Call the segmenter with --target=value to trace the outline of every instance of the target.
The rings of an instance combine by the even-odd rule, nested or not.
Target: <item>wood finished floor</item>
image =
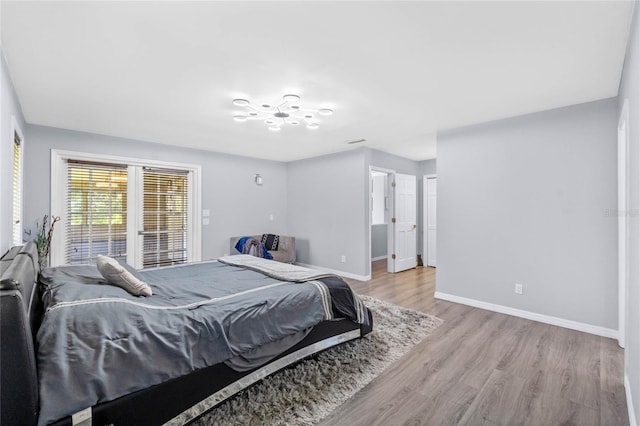
[[[628,425],[623,378],[623,352],[614,340],[444,301],[434,299],[435,269],[424,267],[396,274],[386,274],[386,260],[374,262],[371,282],[349,281],[354,291],[396,304],[432,314],[444,320],[443,325],[323,421],[321,425],[548,425]]]

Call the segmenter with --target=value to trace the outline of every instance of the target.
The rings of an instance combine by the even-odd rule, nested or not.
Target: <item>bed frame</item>
[[[91,424],[101,425],[116,424],[162,424],[175,418],[174,422],[185,422],[193,419],[177,416],[204,400],[208,410],[267,376],[301,360],[338,344],[364,336],[371,331],[373,322],[369,311],[369,326],[362,326],[348,320],[326,321],[319,324],[300,342],[265,365],[246,372],[238,372],[220,363],[165,382],[92,407],[87,413],[90,417]],[[36,357],[37,349],[36,335],[42,318],[43,312],[40,289],[37,284],[39,271],[36,246],[28,242],[25,246],[12,248],[0,260],[0,334],[2,341],[0,348],[0,404],[3,424],[36,425],[38,417],[38,386]],[[75,425],[70,416],[56,421],[54,425]]]

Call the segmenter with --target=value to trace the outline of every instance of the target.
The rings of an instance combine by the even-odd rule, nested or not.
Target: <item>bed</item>
[[[77,424],[89,416],[92,424],[180,424],[190,420],[186,410],[199,403],[209,409],[266,376],[334,345],[362,337],[372,330],[371,313],[341,278],[308,269],[243,255],[226,257],[213,261],[136,272],[153,290],[153,295],[146,297],[133,296],[119,287],[108,285],[96,267],[87,265],[49,268],[39,273],[36,247],[32,243],[9,250],[0,261],[0,311],[2,344],[0,348],[2,422],[6,424]]]

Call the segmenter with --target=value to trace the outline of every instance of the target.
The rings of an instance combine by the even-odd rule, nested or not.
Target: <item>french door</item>
[[[108,161],[68,157],[63,153],[54,152],[52,156],[52,214],[61,216],[61,227],[57,229],[52,244],[51,265],[94,263],[98,254],[107,255],[128,263],[137,268],[146,268],[171,265],[200,260],[199,168],[167,164],[153,165],[128,161]],[[62,185],[54,185],[54,173],[62,176]]]
[[[130,219],[127,206],[129,184],[127,165],[70,160],[66,163],[66,192],[60,195],[66,199],[64,211],[60,216],[64,227],[64,264],[74,265],[92,263],[98,254],[108,255],[122,261],[127,261],[127,227]],[[60,237],[58,231],[53,237]]]
[[[140,172],[143,178],[138,180],[142,188],[142,204],[138,206],[138,225],[136,229],[138,236],[138,257],[134,263],[144,268],[170,265],[188,262],[189,225],[189,173],[184,170],[175,170],[144,167]]]

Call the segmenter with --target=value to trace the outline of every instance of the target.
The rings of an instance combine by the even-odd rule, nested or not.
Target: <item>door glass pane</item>
[[[127,197],[128,179],[127,166],[121,165],[81,162],[69,160],[68,165],[67,204],[67,235],[65,253],[67,264],[79,264],[94,263],[96,255],[101,254],[126,262],[127,220]]]
[[[186,262],[188,258],[187,252],[188,238],[188,171],[145,168],[143,175],[143,189],[144,193],[142,218],[143,228],[143,268],[177,264]]]
[[[22,144],[17,134],[14,135],[13,154],[13,173],[12,177],[13,181],[12,218],[13,229],[12,227],[13,239],[13,245],[21,245],[23,240],[22,231],[22,174]]]

